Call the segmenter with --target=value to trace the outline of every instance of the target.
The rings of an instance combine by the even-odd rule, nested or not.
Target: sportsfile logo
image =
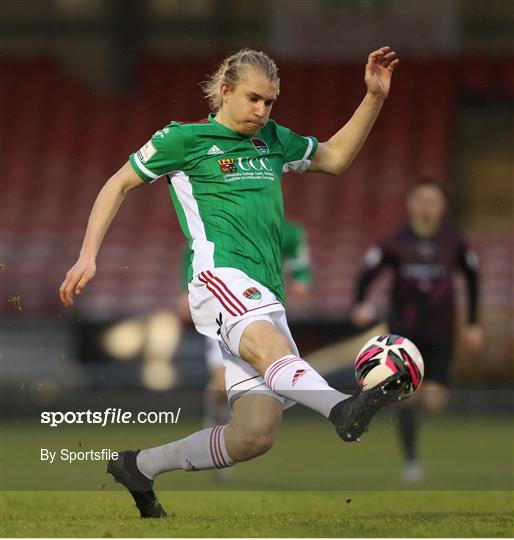
[[[103,428],[108,424],[155,424],[159,423],[174,424],[178,423],[181,411],[180,407],[175,411],[140,411],[137,413],[110,407],[100,411],[93,411],[89,409],[85,411],[41,411],[40,424],[47,424],[51,427],[57,427],[63,424],[96,424]]]

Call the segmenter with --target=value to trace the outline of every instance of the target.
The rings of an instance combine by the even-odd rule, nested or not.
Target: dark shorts
[[[436,342],[436,341],[406,336],[417,346],[421,353],[423,358],[425,367],[424,380],[435,382],[448,386],[451,384],[452,380],[451,366],[452,362],[453,350],[452,342],[446,339]],[[404,333],[391,331],[392,334],[405,335]]]
[[[424,380],[428,380],[449,386],[451,382],[451,367],[453,352],[452,342],[431,342],[419,340],[412,340],[419,349],[423,357],[425,367]]]

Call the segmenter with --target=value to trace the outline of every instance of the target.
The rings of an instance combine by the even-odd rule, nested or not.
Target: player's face
[[[234,88],[222,85],[222,92],[223,104],[221,114],[224,123],[233,130],[246,135],[254,135],[267,123],[273,105],[278,98],[278,86],[258,70],[249,70]]]
[[[407,201],[407,208],[411,222],[434,228],[438,226],[441,222],[445,213],[446,205],[445,197],[437,187],[427,186],[419,186],[410,195]]]

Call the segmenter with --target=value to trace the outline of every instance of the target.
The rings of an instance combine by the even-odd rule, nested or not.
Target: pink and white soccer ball
[[[355,361],[355,376],[361,390],[366,390],[375,386],[395,373],[403,373],[408,375],[410,380],[410,388],[406,397],[413,394],[421,384],[424,374],[424,362],[420,352],[413,342],[406,338],[391,334],[372,337],[360,350]]]

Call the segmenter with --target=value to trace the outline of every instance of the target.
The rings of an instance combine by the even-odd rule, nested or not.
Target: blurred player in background
[[[306,232],[302,224],[287,220],[284,223],[282,241],[282,252],[284,268],[289,277],[288,290],[288,297],[299,302],[306,300],[309,295],[311,280],[310,258]],[[205,359],[209,374],[209,379],[204,392],[204,413],[203,424],[205,428],[211,427],[217,424],[226,424],[229,418],[230,410],[226,395],[225,384],[225,369],[222,352],[219,341],[206,336],[205,341]],[[186,248],[183,259],[183,284],[185,292],[179,303],[179,315],[182,321],[187,324],[192,322],[187,293],[187,275],[191,258],[191,251]],[[213,470],[215,480],[219,482],[228,482],[231,477],[231,468],[223,468]]]
[[[397,408],[400,436],[405,455],[404,480],[414,482],[423,478],[423,469],[418,457],[416,445],[417,422],[413,405],[418,403],[430,412],[439,413],[445,409],[448,399],[448,391],[451,380],[451,364],[455,334],[455,307],[453,277],[455,271],[461,271],[467,282],[468,309],[467,324],[464,330],[464,339],[468,352],[477,352],[483,341],[482,330],[477,321],[478,277],[477,257],[470,249],[458,231],[445,221],[447,198],[445,188],[436,180],[428,177],[419,179],[410,190],[406,202],[409,221],[368,250],[362,271],[358,277],[355,296],[356,302],[352,314],[353,323],[363,327],[376,319],[377,311],[375,307],[364,300],[369,286],[385,267],[393,268],[394,276],[391,290],[388,320],[389,332],[410,338],[417,345],[423,356],[425,364],[424,382],[415,397]]]
[[[298,402],[331,420],[340,438],[347,442],[356,441],[367,429],[374,414],[384,406],[392,404],[405,395],[409,382],[400,374],[393,375],[374,388],[351,396],[335,390],[299,354],[286,320],[282,260],[283,205],[281,183],[283,172],[319,172],[338,175],[348,168],[365,141],[389,93],[391,78],[398,61],[388,46],[370,53],[365,68],[366,95],[349,121],[327,141],[320,144],[314,136],[303,137],[269,119],[279,92],[278,70],[273,60],[260,51],[242,50],[225,59],[203,88],[214,112],[197,124],[173,122],[160,130],[111,177],[99,193],[91,213],[79,257],[60,287],[61,301],[67,306],[73,305],[73,294],[81,294],[96,272],[96,256],[106,232],[128,192],[165,176],[182,229],[193,254],[188,274],[189,305],[196,328],[201,333],[222,342],[228,395],[232,409],[229,424],[199,431],[179,441],[140,451],[121,451],[117,460],[109,460],[108,471],[131,492],[142,517],[162,517],[166,515],[153,490],[153,478],[166,471],[181,469],[188,471],[228,467],[264,454],[271,448],[278,433],[284,408]]]

